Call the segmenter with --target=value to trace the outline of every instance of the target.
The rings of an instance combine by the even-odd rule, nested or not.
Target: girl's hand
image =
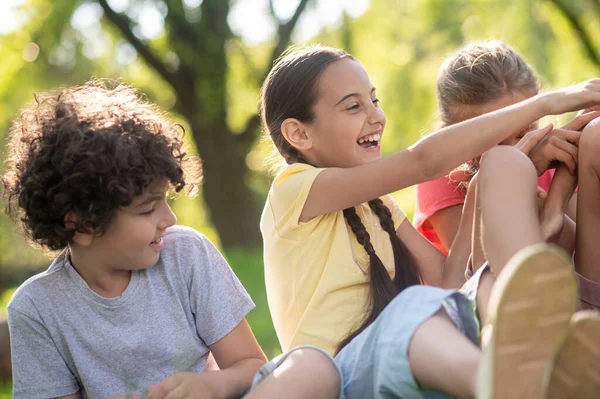
[[[552,131],[553,125],[549,124],[543,128],[531,131],[525,134],[514,147],[518,149],[526,155],[530,156],[529,155],[532,150]]]
[[[218,397],[216,388],[211,382],[211,372],[201,373],[181,372],[170,376],[160,383],[150,386],[148,390],[148,399],[161,399],[165,398],[174,399],[214,399]]]
[[[555,115],[600,105],[600,79],[596,78],[562,89],[539,95],[544,99],[546,106],[546,114],[551,115]]]
[[[579,115],[572,120],[561,129],[554,129],[546,136],[530,151],[529,156],[535,166],[539,177],[549,168],[556,167],[561,163],[565,164],[568,168],[571,175],[576,173],[580,132],[586,125],[594,119],[600,116],[600,112],[596,111]]]

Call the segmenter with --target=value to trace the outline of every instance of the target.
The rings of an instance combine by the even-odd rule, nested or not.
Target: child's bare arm
[[[508,107],[459,123],[444,128],[422,139],[407,149],[387,157],[351,168],[329,168],[318,175],[311,188],[299,219],[302,223],[308,221],[319,215],[337,211],[360,204],[389,193],[429,180],[439,178],[469,159],[473,159],[503,140],[517,133],[532,122],[545,115],[561,113],[587,106],[595,105],[600,102],[600,79],[594,79],[585,83],[554,92],[542,94]],[[548,132],[542,131],[537,139],[539,140]]]
[[[544,239],[551,241],[562,247],[569,253],[573,253],[575,246],[575,227],[574,223],[566,214],[569,203],[577,184],[577,175],[571,175],[567,167],[561,164],[557,169],[553,179],[546,199],[540,212],[540,221],[542,232]]]
[[[448,256],[444,263],[444,270],[442,287],[447,288],[459,288],[465,283],[465,269],[467,265],[469,257],[473,251],[472,246],[475,218],[475,214],[477,183],[478,177],[476,174],[471,180],[468,188],[457,233],[449,250]]]
[[[197,398],[208,399],[230,397],[239,397],[250,388],[254,376],[260,367],[266,362],[266,358],[259,346],[248,324],[245,319],[221,340],[209,347],[212,352],[220,370],[200,373],[178,373],[171,376],[161,382],[150,387],[148,393],[148,399],[158,399],[168,397],[172,399],[186,399]]]
[[[473,193],[467,195],[463,212],[463,217],[460,222],[459,227],[448,257],[444,256],[435,246],[420,234],[407,219],[402,222],[397,231],[397,235],[410,250],[418,266],[425,284],[433,286],[452,288],[458,288],[464,284],[464,272],[470,252],[471,228],[473,217]],[[469,191],[474,191],[474,188]]]

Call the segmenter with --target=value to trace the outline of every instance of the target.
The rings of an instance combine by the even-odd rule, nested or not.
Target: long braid
[[[369,301],[371,306],[371,310],[362,325],[343,340],[338,347],[336,353],[338,352],[375,320],[389,302],[394,298],[397,293],[396,288],[387,270],[380,259],[377,255],[371,242],[369,233],[358,215],[355,208],[350,208],[344,209],[343,213],[345,218],[356,237],[358,242],[363,246],[369,257],[370,264],[369,269],[370,280]]]
[[[394,223],[391,212],[380,198],[368,202],[369,206],[378,217],[382,228],[388,233],[392,245],[395,263],[395,272],[394,283],[397,288],[398,293],[410,286],[420,284],[422,281],[416,262],[411,253],[405,245],[396,234]]]
[[[371,242],[369,233],[358,215],[355,207],[344,209],[343,214],[358,242],[362,245],[369,256],[370,263],[369,268],[370,283],[369,298],[371,310],[361,326],[346,337],[339,345],[336,351],[337,354],[350,342],[376,320],[379,315],[398,293],[409,286],[419,284],[421,281],[416,264],[410,252],[397,236],[394,228],[394,224],[391,212],[380,199],[369,201],[369,206],[378,217],[382,228],[389,234],[393,250],[395,266],[395,277],[392,281],[387,270],[378,256]]]

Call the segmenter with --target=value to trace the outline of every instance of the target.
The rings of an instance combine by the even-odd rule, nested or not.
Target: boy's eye
[[[144,212],[141,212],[140,215],[149,215],[153,213],[154,212],[154,208],[153,208],[149,210]]]
[[[373,104],[378,105],[381,100],[379,98],[376,98],[372,99]]]

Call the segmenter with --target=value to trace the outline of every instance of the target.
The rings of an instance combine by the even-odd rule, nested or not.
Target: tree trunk
[[[192,127],[199,154],[202,158],[204,178],[203,183],[203,196],[213,224],[218,232],[223,247],[227,249],[238,247],[255,248],[261,248],[262,242],[259,226],[261,204],[258,203],[258,199],[245,182],[248,171],[245,159],[247,151],[240,147],[233,135],[222,126],[219,128],[212,128],[210,133],[200,127]],[[222,133],[215,134],[215,130]]]
[[[11,365],[11,357],[9,335],[8,324],[6,320],[0,320],[0,381],[6,381],[10,380],[12,376],[11,374],[12,370]]]

